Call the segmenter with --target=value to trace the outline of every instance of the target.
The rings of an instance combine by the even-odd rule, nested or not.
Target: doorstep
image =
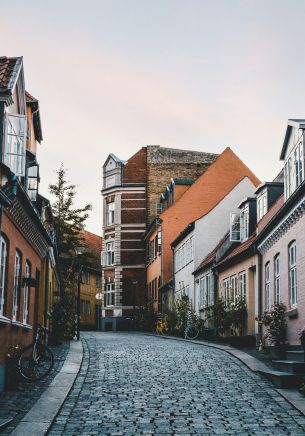
[[[42,436],[46,434],[68,395],[80,370],[83,357],[83,347],[81,341],[73,342],[70,343],[70,348],[65,361],[61,369],[33,406],[20,422],[11,434],[13,436],[23,436],[28,433],[32,436]]]

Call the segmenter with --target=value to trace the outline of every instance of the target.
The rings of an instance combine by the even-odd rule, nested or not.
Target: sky
[[[81,206],[88,202],[92,203],[93,209],[87,223],[87,230],[102,234],[102,166],[109,153],[113,153],[125,161],[141,147],[150,144],[186,149],[219,153],[229,145],[262,181],[271,181],[282,167],[279,157],[288,118],[301,118],[305,116],[305,52],[305,2],[301,0],[50,0],[0,0],[0,55],[24,57],[26,89],[39,100],[44,140],[38,154],[41,176],[40,192],[48,197],[48,185],[56,180],[55,172],[63,162],[68,171],[68,179],[77,186],[77,205]]]

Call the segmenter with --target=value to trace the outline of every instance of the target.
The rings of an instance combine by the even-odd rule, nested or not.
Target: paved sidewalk
[[[21,382],[19,386],[18,390],[4,392],[0,394],[0,419],[13,418],[13,420],[6,429],[2,430],[1,435],[7,435],[11,433],[35,403],[47,387],[52,381],[56,375],[61,369],[64,363],[69,350],[69,342],[65,341],[59,346],[55,347],[51,347],[55,358],[54,366],[50,374],[43,380],[37,383]]]

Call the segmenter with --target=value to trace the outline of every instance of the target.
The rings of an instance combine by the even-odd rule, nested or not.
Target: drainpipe
[[[44,326],[47,327],[48,319],[48,312],[49,294],[49,247],[48,249],[46,258],[45,271],[45,298],[44,317]]]
[[[262,299],[262,257],[261,253],[257,250],[258,262],[257,281],[258,304],[258,316],[261,317],[262,313],[263,304]],[[259,341],[262,341],[262,325],[259,323],[258,327]]]

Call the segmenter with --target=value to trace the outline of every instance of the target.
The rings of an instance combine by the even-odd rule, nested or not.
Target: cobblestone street
[[[169,340],[137,334],[117,333],[83,333],[85,351],[82,369],[72,390],[51,429],[49,435],[93,435],[186,434],[299,435],[305,435],[305,418],[280,396],[269,382],[249,370],[239,361],[222,351],[189,343]]]

